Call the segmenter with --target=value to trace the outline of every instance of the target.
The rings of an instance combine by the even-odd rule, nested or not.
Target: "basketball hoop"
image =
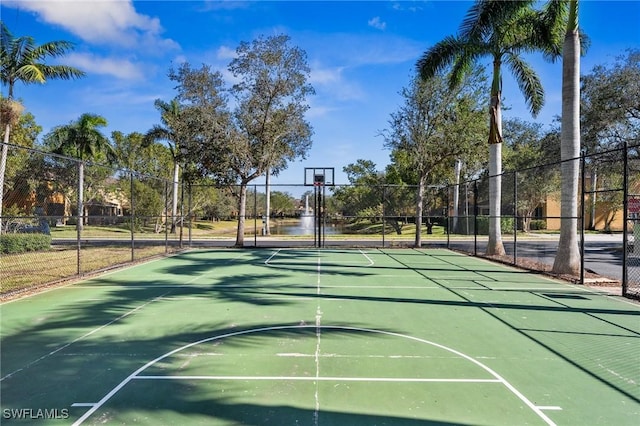
[[[334,168],[326,167],[314,167],[312,168],[305,168],[305,186],[313,186],[317,187],[322,186],[335,186],[334,177]]]

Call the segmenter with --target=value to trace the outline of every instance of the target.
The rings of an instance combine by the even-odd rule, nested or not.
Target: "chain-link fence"
[[[571,160],[580,162],[580,187],[577,194],[578,214],[576,218],[581,263],[579,281],[583,283],[620,283],[625,297],[640,298],[640,247],[635,243],[640,237],[640,163],[637,145],[580,156]],[[537,270],[551,272],[558,250],[558,238],[562,219],[560,200],[562,162],[507,172],[500,175],[501,199],[500,232],[505,254],[490,256],[495,259],[515,265]],[[484,177],[452,186],[448,190],[450,194],[448,247],[476,255],[487,254],[489,214],[489,177]]]
[[[623,295],[640,299],[640,146],[637,145],[626,149],[626,154],[623,159],[623,198],[624,202],[623,211],[624,224],[623,233],[624,237],[623,244]]]
[[[190,247],[209,246],[279,247],[342,245],[356,247],[446,247],[476,255],[486,255],[489,242],[490,177],[485,175],[453,186],[420,188],[409,185],[333,185],[329,186],[275,185],[220,186],[158,178],[132,171],[83,162],[76,159],[10,146],[0,218],[2,250],[0,273],[3,293],[27,286],[39,285],[89,273]],[[592,272],[621,283],[624,295],[640,298],[640,180],[638,146],[587,155],[579,158],[581,173],[577,223],[582,263],[580,280],[591,280]],[[504,255],[491,255],[493,259],[531,269],[550,271],[558,250],[558,236],[561,222],[560,199],[561,162],[503,173],[499,178],[501,197],[500,232]],[[241,195],[245,197],[244,210],[239,208]],[[421,221],[415,220],[421,210]]]
[[[178,213],[172,211],[173,187],[169,181],[101,165],[86,163],[75,159],[10,145],[5,175],[0,228],[0,274],[3,293],[71,278],[176,250],[181,246],[179,231],[182,225]]]

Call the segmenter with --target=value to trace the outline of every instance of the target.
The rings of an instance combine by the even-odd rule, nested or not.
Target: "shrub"
[[[487,235],[489,227],[489,218],[486,216],[477,216],[478,234],[481,235]],[[501,220],[501,233],[506,234],[513,233],[514,225],[514,219],[511,217],[502,217]]]
[[[530,230],[546,230],[547,228],[547,224],[546,220],[542,220],[538,219],[536,220],[532,220],[530,223]]]
[[[42,234],[12,233],[10,234],[4,234],[0,235],[0,253],[6,254],[25,253],[23,252],[46,250],[50,248],[51,243],[51,239],[50,235]]]

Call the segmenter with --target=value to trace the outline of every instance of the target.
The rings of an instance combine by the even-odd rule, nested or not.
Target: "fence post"
[[[180,222],[179,243],[179,248],[182,249],[183,247],[183,239],[184,217],[184,186],[185,182],[183,177],[180,187],[181,187],[180,214]]]
[[[131,243],[131,261],[133,262],[135,259],[135,206],[134,183],[134,172],[130,169],[130,190],[131,194],[130,199],[130,221]]]
[[[580,222],[580,284],[584,285],[585,257],[585,241],[584,230],[586,207],[585,209],[586,189],[586,175],[585,171],[586,157],[586,150],[583,149],[580,156],[581,168],[581,199]],[[592,197],[595,196],[595,188],[592,188]]]
[[[164,185],[165,195],[164,193],[165,204],[164,209],[165,207],[165,221],[164,225],[165,231],[165,254],[169,253],[168,252],[168,229],[169,219],[168,215],[169,209],[168,202],[169,204],[168,180],[164,180]]]
[[[83,202],[84,171],[84,161],[78,161],[78,181],[77,212],[76,228],[77,246],[77,274],[80,275],[81,273],[81,239],[83,223],[84,218],[83,211],[84,207]]]
[[[513,194],[513,220],[514,218],[513,230],[514,234],[513,241],[514,246],[513,251],[513,264],[517,266],[517,261],[518,243],[517,239],[518,223],[517,224],[518,218],[517,210],[518,202],[518,190],[517,171],[512,172],[514,176],[513,183],[514,187]]]
[[[446,210],[446,229],[447,241],[446,246],[448,250],[450,247],[450,227],[457,227],[458,210],[459,194],[459,183],[453,187],[454,195],[453,200],[454,224],[452,224],[451,212],[448,201],[449,195],[448,195],[451,190],[451,186],[448,186],[446,190],[447,197]]]
[[[383,183],[382,190],[382,247],[385,248],[385,219],[386,211],[385,207],[386,197],[386,191],[387,185]]]
[[[477,247],[478,227],[478,215],[479,211],[478,202],[478,188],[477,179],[474,183],[473,194],[474,192],[474,256],[477,256]]]
[[[191,181],[187,181],[188,195],[188,206],[187,213],[189,218],[188,221],[188,230],[189,248],[192,248],[192,186]]]
[[[622,294],[625,298],[628,294],[628,223],[629,213],[628,206],[629,188],[628,175],[629,171],[628,158],[628,154],[629,150],[626,138],[624,141],[623,164],[623,234],[622,283]],[[636,253],[640,242],[635,236],[638,236],[636,227],[640,226],[640,224],[637,220],[634,224],[634,253]]]

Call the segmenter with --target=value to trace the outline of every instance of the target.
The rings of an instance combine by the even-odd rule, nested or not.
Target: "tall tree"
[[[70,79],[83,76],[84,72],[76,68],[64,65],[50,65],[43,61],[48,58],[54,58],[62,56],[73,48],[73,44],[66,41],[53,41],[38,45],[32,37],[28,36],[14,37],[4,22],[0,20],[0,82],[8,88],[7,100],[12,101],[14,97],[14,86],[19,81],[25,84],[44,83],[50,79]],[[0,157],[0,231],[2,228],[1,223],[4,188],[4,180],[11,129],[14,124],[8,119],[5,123],[4,135]]]
[[[100,129],[107,126],[107,120],[102,116],[88,113],[84,113],[75,121],[69,124],[55,127],[50,133],[49,137],[53,140],[57,141],[58,145],[54,150],[57,153],[74,157],[83,160],[106,160],[110,162],[116,162],[115,154],[108,138],[102,134]]]
[[[385,146],[393,150],[395,160],[403,159],[405,168],[409,168],[416,175],[418,188],[415,212],[416,230],[414,243],[417,248],[421,246],[421,228],[423,220],[423,208],[425,204],[425,189],[428,184],[442,183],[435,180],[452,174],[454,164],[457,159],[469,157],[478,145],[478,141],[486,127],[481,124],[485,104],[482,94],[485,87],[485,78],[480,70],[476,69],[475,73],[470,73],[464,77],[465,84],[459,84],[450,89],[447,85],[445,76],[438,74],[428,78],[415,77],[408,88],[404,88],[400,93],[404,99],[404,103],[397,112],[391,114],[388,130],[382,133],[385,140]],[[450,169],[452,173],[447,173],[446,169]]]
[[[269,233],[270,199],[270,175],[276,175],[287,166],[288,162],[300,157],[304,158],[311,146],[312,128],[303,116],[309,107],[306,101],[307,97],[315,92],[308,82],[310,69],[307,64],[305,51],[290,45],[290,36],[280,35],[265,38],[261,37],[250,43],[242,42],[236,51],[237,57],[229,64],[229,71],[241,81],[233,86],[232,91],[238,103],[235,115],[237,125],[247,141],[252,157],[251,171],[240,174],[241,195],[246,184],[260,175],[266,175],[266,198],[265,231]],[[236,244],[243,245],[244,219],[241,212],[238,230]],[[244,202],[241,198],[241,211]]]
[[[76,120],[67,125],[57,126],[45,137],[55,153],[78,158],[84,171],[84,161],[116,163],[116,156],[108,138],[102,134],[100,128],[107,126],[107,120],[101,116],[88,113],[84,113]],[[84,182],[88,193],[92,192],[95,196],[100,185],[92,185],[91,183],[102,182],[109,172],[107,168],[99,166],[92,168],[93,176],[87,174]],[[87,205],[78,210],[84,220],[78,220],[78,229],[81,230],[88,217]],[[79,204],[83,202],[84,195],[79,193]]]
[[[488,56],[492,61],[492,73],[489,115],[489,165],[490,183],[489,196],[490,200],[489,239],[487,254],[500,255],[505,253],[502,241],[500,226],[501,205],[502,141],[502,65],[506,65],[516,80],[532,115],[536,116],[544,104],[544,91],[539,78],[533,69],[524,59],[524,55],[537,51],[542,51],[550,57],[559,53],[559,48],[555,40],[550,38],[545,15],[533,9],[534,0],[516,1],[478,0],[469,10],[460,28],[458,36],[449,36],[426,51],[416,64],[422,78],[427,79],[453,64],[449,80],[450,87],[454,87],[460,83],[465,73],[482,58]]]
[[[172,218],[171,232],[174,233],[176,228],[177,215],[180,166],[179,160],[180,156],[180,121],[181,108],[178,100],[174,99],[167,103],[157,98],[155,105],[161,116],[162,125],[155,125],[146,133],[145,137],[148,143],[155,141],[166,141],[173,158],[173,179]]]
[[[577,233],[578,225],[578,197],[580,141],[580,55],[581,49],[578,22],[578,0],[570,0],[569,5],[569,14],[566,24],[566,31],[562,51],[562,107],[561,140],[561,228],[558,248],[553,267],[553,272],[578,275],[580,266],[580,256]]]

